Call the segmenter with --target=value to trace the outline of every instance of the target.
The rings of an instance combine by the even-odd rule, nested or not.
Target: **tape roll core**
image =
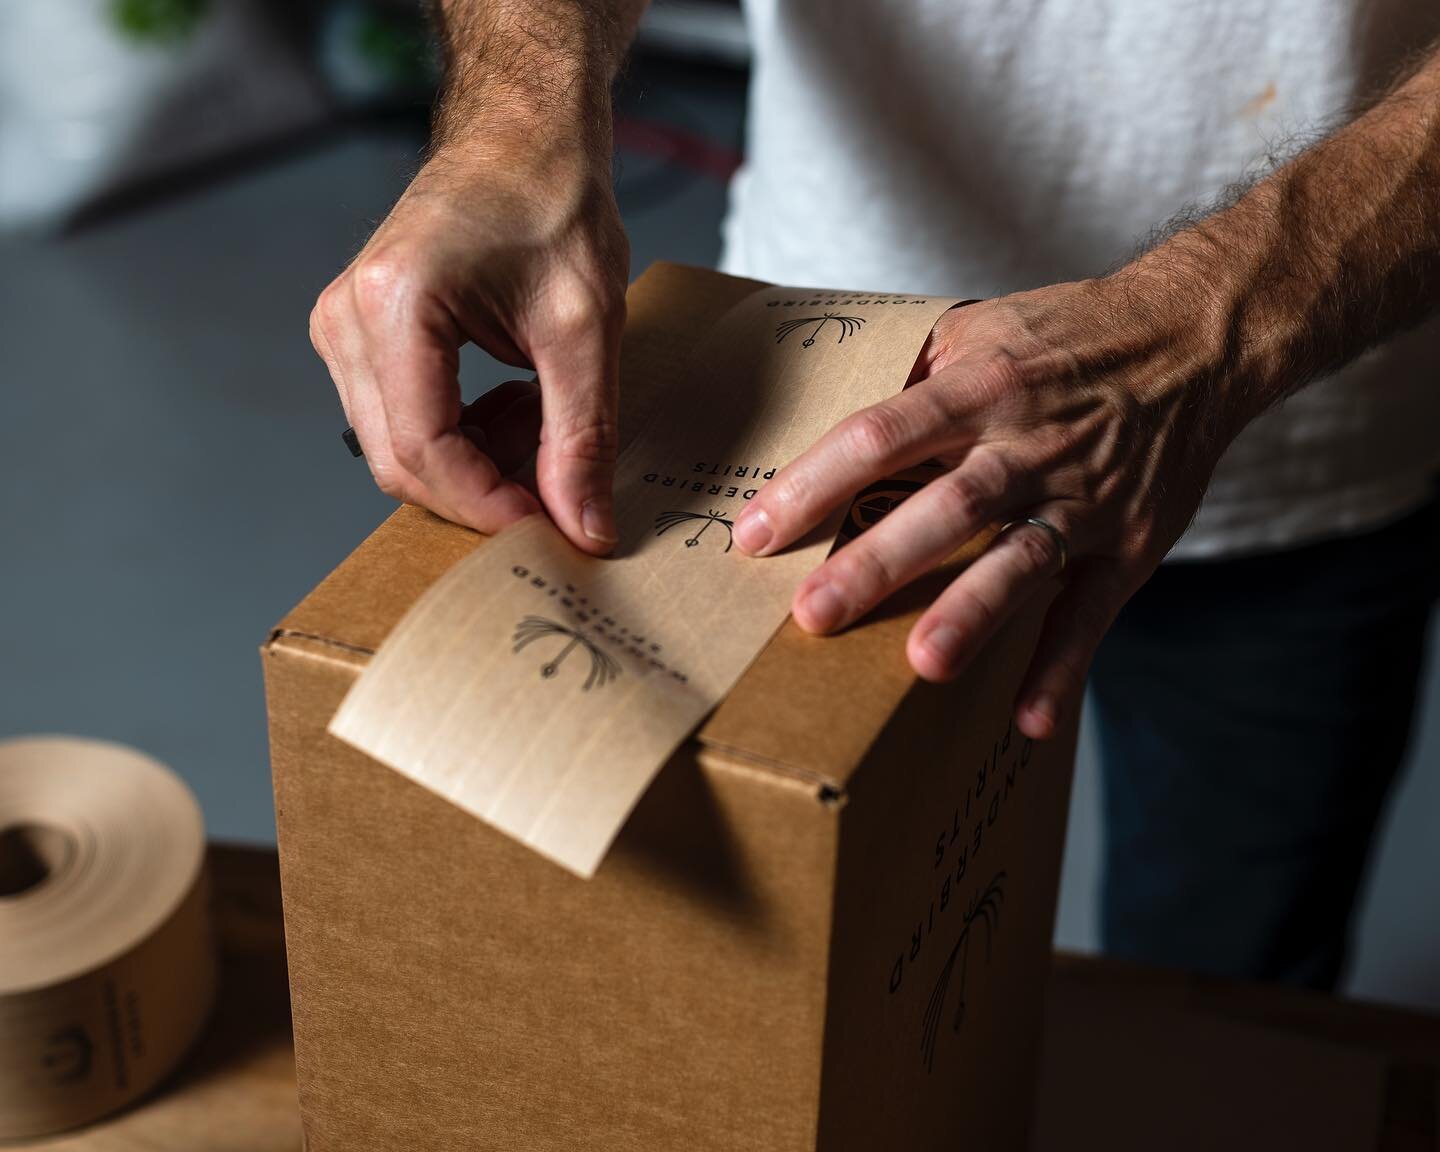
[[[77,849],[76,841],[63,829],[45,823],[17,823],[0,829],[0,899],[23,896],[52,877],[62,875],[72,862]]]
[[[141,1097],[171,1071],[196,1038],[214,998],[215,971],[204,880],[204,830],[198,806],[186,786],[161,764],[129,748],[93,741],[45,736],[0,742],[0,1141],[45,1135],[90,1122]]]

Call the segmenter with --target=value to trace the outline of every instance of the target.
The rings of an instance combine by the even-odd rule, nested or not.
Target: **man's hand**
[[[490,533],[541,507],[534,494],[514,477],[539,442],[534,474],[540,502],[569,539],[590,553],[607,553],[616,541],[610,489],[617,444],[618,351],[630,257],[611,189],[609,85],[642,6],[633,0],[448,0],[441,7],[450,55],[447,91],[437,120],[435,153],[357,258],[321,295],[311,316],[311,340],[326,363],[377,483],[386,493]],[[535,370],[539,387],[512,381],[463,410],[457,379],[459,349],[469,340],[507,364]]]
[[[867,484],[931,458],[950,469],[824,563],[797,590],[792,611],[804,629],[823,633],[846,627],[901,587],[935,567],[988,525],[1034,515],[1056,526],[1068,545],[1067,585],[1054,605],[1022,695],[1017,722],[1029,737],[1051,736],[1065,711],[1076,706],[1092,653],[1122,604],[1148,577],[1192,517],[1215,464],[1236,429],[1214,423],[1203,343],[1175,326],[1136,323],[1147,313],[1126,299],[1135,286],[1119,280],[1062,285],[951,310],[934,329],[907,390],[844,421],[766,484],[735,526],[740,548],[759,556],[788,546]],[[1059,572],[1063,556],[1048,531],[1021,524],[997,539],[928,609],[909,635],[908,656],[919,675],[938,682],[956,676],[1007,617]],[[1160,376],[1140,376],[1168,357],[1174,362]]]
[[[1091,658],[1118,610],[1152,572],[1189,523],[1222,452],[1246,423],[1290,392],[1436,309],[1440,292],[1440,52],[1369,112],[1260,182],[1242,198],[1101,280],[1050,287],[953,310],[937,325],[905,392],[844,422],[767,483],[735,525],[741,550],[761,556],[789,545],[869,482],[934,457],[951,469],[828,560],[801,585],[792,607],[798,623],[816,633],[843,628],[993,523],[1039,517],[1060,530],[1070,558],[1017,701],[1017,722],[1026,736],[1045,739],[1078,707]],[[908,641],[909,660],[919,674],[934,681],[956,676],[1005,619],[1062,567],[1061,551],[1046,529],[1022,523],[996,540],[917,621]]]

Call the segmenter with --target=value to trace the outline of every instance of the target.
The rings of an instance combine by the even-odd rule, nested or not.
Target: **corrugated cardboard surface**
[[[395,515],[277,628],[265,656],[300,1092],[310,1152],[428,1149],[749,1150],[783,1152],[1022,1146],[1058,872],[1073,735],[1036,750],[1008,786],[1004,769],[1022,746],[1015,734],[981,804],[1006,791],[996,820],[981,812],[983,844],[938,915],[937,837],[1006,728],[1011,699],[1031,646],[1041,604],[1000,635],[968,677],[942,688],[917,685],[903,658],[903,638],[932,585],[913,590],[846,635],[822,641],[783,627],[701,732],[661,770],[594,879],[586,883],[327,734],[326,726],[361,667],[416,596],[482,539],[408,508]],[[964,1028],[952,1030],[953,992],[932,1060],[921,1060],[924,1007],[965,922],[955,916],[1003,870],[1007,878],[987,964],[980,929],[972,924]],[[686,287],[684,273],[660,268],[632,289],[627,342],[643,339],[654,310]],[[926,934],[893,994],[890,975],[921,920]]]
[[[934,1072],[921,1061],[920,1008],[960,926],[951,911],[896,995],[888,992],[894,957],[910,952],[914,924],[932,920],[934,832],[987,742],[930,727],[955,710],[942,691],[920,691],[869,756],[851,794],[689,746],[660,773],[593,882],[581,881],[324,732],[363,656],[294,636],[271,645],[266,660],[302,1109],[312,1150],[410,1147],[491,1149],[870,1149],[889,1134],[915,1149],[948,1148],[957,1133],[986,1133],[993,1148],[1020,1147],[1027,1118],[1030,1069],[1051,927],[1069,749],[1052,746],[1031,762],[969,874],[985,882],[1002,862],[1011,880],[989,964],[971,969],[966,1030],[942,1034]],[[972,894],[955,886],[955,909]]]
[[[692,751],[661,773],[593,882],[579,880],[434,795],[327,736],[323,721],[349,686],[355,666],[283,644],[266,655],[301,1105],[311,1149],[654,1149],[663,1147],[789,1149],[810,1147],[816,1118],[836,816],[810,789],[711,766],[698,770]]]
[[[1073,762],[1074,729],[1043,745],[1031,743],[1013,727],[1008,714],[1039,625],[1034,610],[985,651],[956,686],[915,685],[850,782],[836,883],[820,1147],[825,1149],[942,1148],[1021,1149],[1025,1144],[1043,1010],[1037,991],[1046,983]]]

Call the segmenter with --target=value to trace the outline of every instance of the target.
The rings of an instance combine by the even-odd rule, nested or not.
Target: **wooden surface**
[[[1308,1151],[1440,1152],[1440,1019],[1289,991],[1181,977],[1090,959],[1058,956],[1047,1007],[1047,1034],[1036,1121],[1034,1152],[1097,1148],[1117,1152],[1304,1148]],[[182,1071],[149,1100],[110,1121],[60,1137],[4,1147],[54,1152],[299,1152],[302,1145],[296,1102],[277,866],[273,852],[213,846],[211,856],[217,926],[223,954],[221,1003],[202,1042]]]
[[[1045,1048],[1032,1143],[1033,1152],[1102,1148],[1107,1152],[1190,1152],[1297,1149],[1312,1152],[1436,1152],[1440,1149],[1440,1019],[1292,990],[1183,976],[1093,959],[1057,956],[1047,1003]]]

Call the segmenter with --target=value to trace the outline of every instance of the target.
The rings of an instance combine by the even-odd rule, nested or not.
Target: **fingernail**
[[[1047,694],[1042,694],[1030,702],[1026,710],[1035,718],[1041,721],[1045,736],[1053,734],[1058,725],[1059,711],[1058,704],[1054,697]]]
[[[930,629],[921,639],[921,646],[927,650],[935,662],[945,671],[951,671],[959,657],[962,643],[961,631],[948,624],[940,623]]]
[[[588,538],[603,544],[613,544],[618,542],[611,507],[609,501],[589,500],[582,506],[580,519],[582,530]]]
[[[762,554],[769,546],[774,536],[773,528],[765,511],[758,507],[751,507],[742,513],[735,527],[735,538],[742,551],[753,554]]]
[[[838,626],[842,621],[845,614],[845,604],[832,584],[822,583],[811,589],[802,599],[803,609],[809,621],[808,627],[810,631],[826,632]]]

